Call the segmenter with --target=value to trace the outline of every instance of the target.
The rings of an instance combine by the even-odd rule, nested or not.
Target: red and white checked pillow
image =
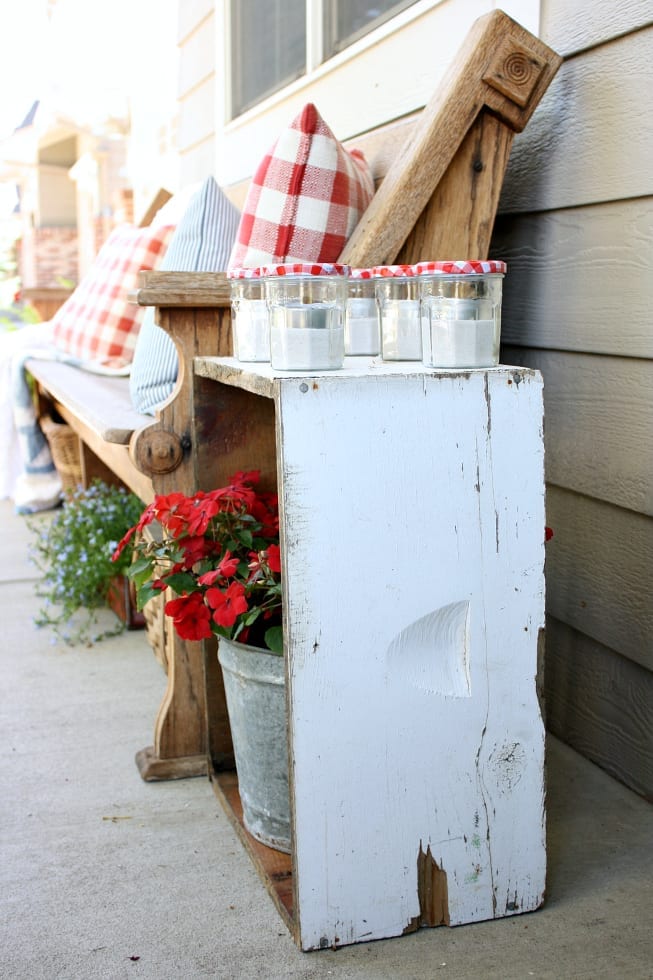
[[[128,301],[128,293],[138,287],[138,272],[155,269],[163,256],[174,231],[174,227],[166,226],[140,228],[129,225],[122,225],[113,230],[100,250],[87,274],[52,319],[53,343],[57,349],[80,361],[84,367],[127,371],[132,360],[139,328],[145,312],[144,308]]]
[[[361,150],[349,151],[338,141],[313,104],[307,104],[261,161],[250,183],[235,243],[229,259],[229,269],[299,261],[335,262],[373,196],[374,186],[371,171]]]

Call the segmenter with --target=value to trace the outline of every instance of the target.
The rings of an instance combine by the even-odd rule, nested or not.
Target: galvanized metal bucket
[[[284,658],[265,650],[219,638],[218,658],[222,668],[245,826],[257,840],[280,851],[290,853],[290,827]]]

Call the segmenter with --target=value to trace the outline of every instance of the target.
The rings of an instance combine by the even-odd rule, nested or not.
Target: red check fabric
[[[251,181],[228,268],[249,267],[290,262],[335,262],[373,196],[374,186],[371,171],[362,152],[357,150],[348,151],[336,138],[313,104],[307,104],[261,161]]]
[[[138,287],[138,271],[155,269],[162,258],[174,230],[172,226],[137,228],[127,224],[115,229],[101,248],[89,271],[68,299],[57,312],[52,321],[54,347],[90,368],[126,371],[132,360],[139,328],[146,309],[128,301],[128,293]]]

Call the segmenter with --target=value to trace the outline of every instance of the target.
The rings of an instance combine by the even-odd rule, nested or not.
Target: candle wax
[[[270,344],[269,321],[266,302],[262,300],[240,300],[236,312],[234,327],[235,350],[238,360],[245,362],[268,361],[270,357]]]
[[[441,320],[424,318],[422,323],[424,356],[423,361],[426,366],[449,368],[467,368],[495,366],[498,362],[498,340],[495,340],[495,319],[487,320]]]
[[[422,360],[422,342],[420,320],[419,302],[412,300],[400,300],[393,302],[386,302],[381,311],[382,355],[384,360]]]

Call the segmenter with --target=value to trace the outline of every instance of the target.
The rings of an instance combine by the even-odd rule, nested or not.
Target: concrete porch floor
[[[89,648],[52,644],[49,632],[36,630],[31,622],[40,604],[33,591],[38,574],[27,558],[29,530],[7,500],[0,502],[5,551],[0,574],[2,685],[0,700],[1,773],[0,836],[0,977],[10,980],[193,980],[197,978],[295,980],[433,980],[437,978],[485,980],[613,978],[617,980],[653,979],[653,807],[554,738],[548,742],[548,884],[546,905],[536,913],[451,929],[423,930],[408,937],[306,954],[297,950],[205,778],[147,785],[138,776],[133,754],[152,741],[154,718],[165,687],[164,674],[151,653],[144,633],[127,633]]]

